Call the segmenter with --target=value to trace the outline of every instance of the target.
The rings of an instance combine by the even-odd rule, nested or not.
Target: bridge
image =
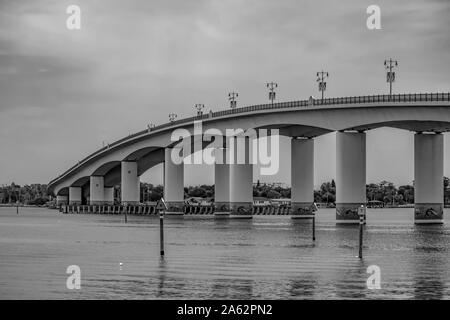
[[[82,196],[89,197],[89,205],[99,205],[112,204],[114,200],[113,187],[121,183],[121,203],[129,205],[139,205],[139,177],[147,170],[160,163],[164,163],[164,197],[168,205],[167,215],[184,215],[184,165],[171,162],[171,153],[176,144],[170,139],[174,129],[186,129],[193,133],[194,122],[201,121],[204,130],[217,129],[224,133],[229,128],[252,129],[279,129],[279,134],[291,138],[291,214],[293,218],[307,218],[312,216],[314,176],[314,138],[327,133],[336,132],[336,222],[341,223],[358,223],[357,209],[366,203],[366,131],[382,127],[398,128],[412,132],[414,141],[415,223],[442,223],[443,219],[444,132],[450,132],[450,93],[433,93],[429,94],[410,94],[380,95],[317,99],[249,106],[204,114],[167,123],[135,133],[102,148],[80,161],[65,172],[51,181],[48,186],[49,192],[57,197],[57,204],[81,204]],[[215,164],[215,215],[239,218],[252,218],[253,189],[252,164],[247,162],[242,164]]]

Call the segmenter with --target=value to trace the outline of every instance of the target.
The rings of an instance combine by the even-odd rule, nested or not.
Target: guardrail
[[[281,109],[314,106],[323,106],[349,104],[375,103],[410,102],[422,102],[445,101],[450,101],[450,93],[416,93],[412,94],[376,95],[318,99],[314,99],[286,102],[256,105],[207,113],[199,116],[195,116],[174,121],[162,124],[149,129],[140,131],[118,140],[107,146],[100,149],[86,157],[57,177],[48,183],[50,185],[76,168],[88,160],[105,151],[124,142],[145,134],[165,129],[170,127],[192,122],[198,120],[202,120],[243,113],[275,109]]]

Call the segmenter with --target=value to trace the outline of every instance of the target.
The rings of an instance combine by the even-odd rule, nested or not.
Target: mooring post
[[[365,215],[365,208],[362,204],[360,208],[358,208],[359,222],[359,258],[362,259],[362,255],[363,239],[363,230]]]
[[[313,216],[312,219],[312,240],[315,241],[315,216]]]
[[[164,210],[160,210],[160,255],[163,256],[164,256]]]
[[[163,198],[161,198],[161,200],[157,202],[156,210],[159,211],[160,219],[160,255],[163,256],[164,256],[164,218],[165,212],[167,208]]]
[[[127,210],[128,208],[126,204],[124,207],[123,205],[124,211],[124,213],[125,223],[127,223]]]

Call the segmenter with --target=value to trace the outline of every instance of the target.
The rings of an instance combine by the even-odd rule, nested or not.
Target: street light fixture
[[[398,61],[394,60],[391,57],[389,60],[385,60],[384,63],[385,69],[388,70],[387,73],[387,81],[390,85],[390,91],[389,95],[391,98],[392,94],[392,83],[395,82],[395,72],[393,72],[393,68],[398,66]]]
[[[195,104],[195,106],[194,106],[197,110],[197,116],[202,116],[203,114],[204,104]]]
[[[321,92],[322,96],[322,101],[324,98],[324,92],[326,89],[326,83],[324,80],[329,77],[329,73],[328,72],[320,71],[322,72],[317,72],[317,77],[318,77],[316,81],[319,83],[319,91]]]
[[[177,114],[172,113],[170,114],[169,115],[169,120],[170,122],[174,122],[177,117]]]
[[[279,87],[278,86],[278,84],[273,82],[266,84],[267,88],[269,88],[269,101],[270,99],[272,106],[275,99],[276,95],[275,88]]]
[[[238,97],[238,93],[234,92],[232,92],[228,94],[229,99],[230,103],[230,107],[231,109],[235,109],[237,107],[237,103],[236,98]]]
[[[156,126],[152,123],[149,123],[147,126],[147,131],[149,132]]]

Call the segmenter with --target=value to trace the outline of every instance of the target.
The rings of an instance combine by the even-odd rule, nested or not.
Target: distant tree
[[[267,198],[272,199],[277,199],[281,197],[281,194],[278,192],[274,190],[269,190],[267,193]]]
[[[195,187],[191,189],[190,189],[188,193],[189,196],[192,197],[205,197],[206,195],[206,190],[201,187]]]

